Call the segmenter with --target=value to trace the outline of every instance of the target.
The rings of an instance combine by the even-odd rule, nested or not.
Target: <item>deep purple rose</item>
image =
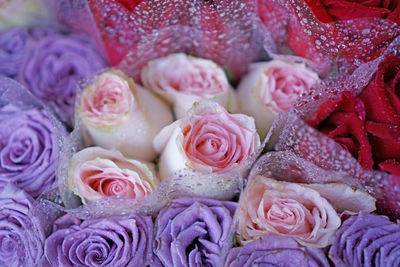
[[[337,232],[334,240],[329,252],[329,256],[336,266],[354,266],[352,267],[362,266],[366,267],[373,266],[400,266],[400,224],[392,222],[385,216],[366,213],[362,212],[355,216],[352,216],[344,222]]]
[[[24,267],[33,266],[41,266],[41,262],[43,258],[43,246],[45,238],[44,230],[40,226],[38,218],[31,213],[34,203],[32,197],[11,184],[7,184],[4,188],[0,190],[0,266]]]
[[[28,43],[30,43],[30,37],[26,29],[19,29],[17,28],[4,31],[0,33],[0,76],[3,76],[13,78],[18,74],[28,49]]]
[[[165,266],[215,266],[218,264],[222,246],[230,237],[229,232],[232,221],[232,217],[235,211],[237,204],[233,202],[224,201],[220,201],[212,199],[194,198],[180,198],[172,201],[170,205],[162,209],[156,219],[155,224],[156,230],[154,248],[154,252]]]
[[[132,216],[127,218],[115,217],[100,219],[87,220],[80,224],[74,224],[74,220],[69,217],[62,222],[57,223],[57,229],[47,239],[45,243],[45,255],[51,266],[118,266],[122,267],[127,266],[144,266],[152,264],[153,257],[152,250],[152,237],[153,225],[151,217],[143,216]],[[63,224],[66,228],[61,228]]]
[[[12,182],[25,191],[34,197],[36,197],[54,183],[59,150],[55,138],[52,124],[43,111],[35,108],[26,110],[22,110],[13,105],[9,104],[0,108],[0,188],[4,187],[8,182]]]
[[[19,79],[33,94],[50,106],[55,110],[57,115],[64,121],[72,121],[77,84],[81,79],[89,77],[90,75],[106,66],[104,59],[99,55],[90,39],[85,36],[74,34],[62,34],[51,31],[36,30],[32,30],[31,35],[37,40],[33,48],[28,51],[25,62],[22,67]]]
[[[281,266],[294,267],[296,266],[301,267],[305,266],[314,267],[320,267],[325,266],[329,267],[329,263],[322,249],[316,248],[303,247],[291,238],[279,235],[268,235],[260,239],[247,243],[242,247],[235,247],[230,250],[226,259],[224,266],[234,267],[267,266]]]

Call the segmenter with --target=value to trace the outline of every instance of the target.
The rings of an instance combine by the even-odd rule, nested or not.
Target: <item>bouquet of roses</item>
[[[400,218],[399,124],[398,81],[400,66],[400,6],[394,1],[361,3],[357,1],[259,0],[233,1],[128,1],[124,0],[80,1],[43,0],[26,3],[20,1],[0,3],[3,10],[15,8],[26,20],[4,17],[0,35],[0,165],[0,265],[23,266],[381,266],[398,266],[400,225],[395,220]]]

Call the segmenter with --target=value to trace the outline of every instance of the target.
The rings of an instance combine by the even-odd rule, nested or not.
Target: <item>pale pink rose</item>
[[[317,247],[325,247],[331,244],[332,240],[336,231],[341,224],[341,220],[332,205],[315,190],[303,185],[294,183],[282,182],[260,176],[257,176],[250,181],[240,201],[238,219],[239,217],[238,233],[240,242],[245,243],[257,239],[270,234],[277,234],[291,237],[304,246]]]
[[[157,151],[162,153],[159,162],[160,175],[163,179],[171,173],[180,169],[191,168],[204,173],[220,173],[233,170],[238,171],[242,171],[250,157],[260,146],[260,139],[255,127],[253,118],[242,114],[230,114],[221,106],[218,103],[210,101],[202,101],[195,104],[186,117],[177,121],[169,126],[164,128],[154,140],[154,146]]]
[[[258,63],[251,65],[249,73],[242,79],[238,87],[239,103],[241,111],[255,118],[256,124],[261,136],[264,137],[267,133],[278,113],[284,111],[290,110],[294,103],[300,94],[310,89],[319,79],[318,75],[303,64],[295,63],[290,63],[279,60],[273,60],[268,62]]]
[[[73,156],[70,163],[68,184],[70,189],[77,195],[81,197],[83,203],[86,203],[107,197],[116,196],[126,198],[135,199],[142,198],[150,194],[159,182],[154,173],[154,166],[149,163],[125,158],[119,151],[106,150],[99,147],[89,147],[78,152]]]
[[[111,72],[102,74],[90,85],[82,92],[79,109],[82,115],[82,118],[89,124],[96,127],[105,127],[120,124],[124,118],[134,107],[135,103],[135,99],[128,80],[121,76]]]
[[[93,82],[83,89],[79,102],[78,113],[84,125],[85,132],[88,137],[88,145],[94,144],[109,149],[115,149],[121,151],[125,156],[146,160],[154,160],[157,155],[152,146],[153,139],[158,132],[165,126],[171,123],[173,119],[171,111],[167,104],[150,92],[137,85],[120,71],[113,70],[105,72],[94,78]]]
[[[194,102],[204,99],[211,99],[219,103],[230,111],[234,111],[236,107],[236,98],[235,93],[230,85],[226,76],[222,68],[210,60],[188,56],[182,53],[172,54],[166,57],[153,60],[144,68],[141,74],[142,81],[145,87],[160,95],[173,105],[174,111],[177,118],[183,118]]]

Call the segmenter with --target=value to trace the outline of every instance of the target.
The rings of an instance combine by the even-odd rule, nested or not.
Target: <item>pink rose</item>
[[[248,185],[246,190],[242,197],[239,207],[239,223],[238,230],[239,240],[244,243],[257,239],[270,234],[277,234],[291,237],[301,244],[306,246],[317,247],[325,247],[332,243],[332,239],[336,231],[340,225],[341,221],[336,211],[326,199],[321,196],[319,192],[301,184],[282,182],[260,176],[256,176]]]
[[[148,63],[147,67],[142,70],[141,77],[142,81],[145,87],[153,91],[168,101],[173,106],[176,118],[182,118],[195,102],[204,99],[212,99],[232,112],[236,105],[235,93],[230,85],[226,76],[222,68],[210,60],[188,56],[182,53],[177,54],[172,54],[166,57],[153,60]]]
[[[242,112],[249,115],[254,116],[257,128],[262,138],[265,137],[275,118],[279,112],[286,111],[291,108],[299,95],[305,91],[309,90],[319,79],[318,75],[303,64],[293,63],[277,60],[272,61],[252,64],[250,67],[250,71],[241,81],[238,87],[239,103]]]
[[[73,156],[70,162],[68,185],[71,190],[77,195],[81,197],[83,203],[86,203],[107,197],[116,196],[127,198],[136,199],[144,197],[150,194],[159,182],[154,173],[154,167],[152,164],[125,158],[120,152],[108,150],[98,147],[90,147],[80,151]]]
[[[205,173],[220,173],[232,170],[241,171],[250,157],[260,146],[260,139],[256,131],[253,118],[242,114],[230,114],[221,106],[218,103],[210,101],[203,101],[194,104],[193,108],[189,112],[187,116],[164,128],[154,140],[154,144],[155,148],[158,152],[162,153],[159,162],[160,175],[162,179],[166,177],[171,173],[180,169],[189,168],[197,170]]]
[[[117,149],[127,156],[145,160],[152,160],[157,156],[152,146],[152,142],[155,135],[165,126],[172,122],[172,115],[168,106],[162,101],[146,90],[138,86],[121,72],[115,70],[102,73],[93,80],[93,82],[84,88],[79,101],[78,112],[91,143],[109,149]]]

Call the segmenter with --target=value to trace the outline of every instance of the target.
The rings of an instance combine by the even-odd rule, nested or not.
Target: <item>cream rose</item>
[[[150,163],[125,158],[120,152],[113,150],[108,150],[98,147],[88,147],[74,154],[70,162],[69,169],[68,185],[71,190],[82,199],[82,203],[87,203],[107,197],[116,196],[125,198],[136,199],[144,197],[150,194],[159,182],[154,171],[154,166]]]
[[[268,132],[275,118],[279,112],[286,111],[290,109],[300,94],[309,89],[319,80],[318,75],[303,64],[295,63],[290,63],[278,60],[271,60],[273,61],[251,64],[249,73],[243,78],[238,86],[239,105],[241,112],[253,116],[255,119],[256,125],[261,137],[264,138]]]
[[[238,171],[242,171],[247,161],[250,157],[260,146],[260,139],[256,131],[253,118],[242,114],[230,114],[221,106],[217,103],[212,101],[202,101],[195,104],[186,117],[177,121],[166,127],[158,134],[154,140],[154,147],[161,155],[159,162],[160,177],[163,179],[171,173],[181,169],[189,168],[197,170],[203,173],[220,173],[232,170]]]
[[[133,80],[128,78],[121,71],[109,71],[101,74],[94,79],[93,83],[84,88],[80,98],[78,109],[78,113],[81,118],[92,143],[99,146],[110,149],[116,149],[122,152],[125,156],[146,160],[152,160],[157,156],[152,146],[152,142],[155,135],[165,126],[172,122],[173,118],[170,110],[164,102],[141,87],[134,84]]]
[[[301,244],[306,246],[317,247],[326,247],[331,243],[335,233],[341,224],[341,220],[332,205],[315,190],[300,184],[276,181],[262,176],[256,176],[250,182],[240,201],[239,212],[239,221],[238,230],[239,240],[244,243],[271,234],[277,234],[291,237]]]
[[[237,108],[237,102],[235,93],[230,85],[226,76],[222,68],[210,60],[188,56],[182,53],[172,54],[166,57],[153,60],[148,63],[147,67],[143,69],[141,76],[142,82],[146,88],[150,89],[173,105],[175,115],[178,119],[184,117],[194,103],[203,99],[210,99],[217,102],[232,112],[235,112]]]

